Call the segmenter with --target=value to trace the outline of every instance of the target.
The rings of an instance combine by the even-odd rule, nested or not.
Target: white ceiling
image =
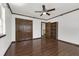
[[[16,13],[25,15],[34,17],[41,18],[48,19],[63,13],[70,11],[74,9],[79,8],[79,3],[9,3],[9,4],[11,8],[13,13]],[[45,5],[46,7],[46,9],[50,9],[55,8],[57,10],[49,12],[51,15],[50,16],[46,15],[40,16],[41,13],[36,13],[33,11],[41,11],[42,9],[42,5]]]

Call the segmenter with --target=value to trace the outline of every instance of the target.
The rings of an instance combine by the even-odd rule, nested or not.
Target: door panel
[[[51,23],[46,23],[46,38],[49,38],[47,39],[51,38]]]
[[[58,37],[57,38],[58,34],[58,22],[54,22],[52,23],[46,23],[46,38],[48,38],[57,39]]]
[[[58,37],[58,22],[53,22],[55,23],[51,23],[51,38],[57,39]]]
[[[32,39],[32,21],[31,20],[27,20],[16,18],[16,41],[26,40],[31,39]]]

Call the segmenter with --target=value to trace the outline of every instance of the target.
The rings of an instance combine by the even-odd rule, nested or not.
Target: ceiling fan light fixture
[[[46,15],[46,12],[43,12],[43,15]]]
[[[45,5],[42,5],[42,11],[34,11],[42,14],[39,16],[46,15],[50,16],[51,14],[48,12],[56,10],[55,9],[55,8],[47,10],[45,7]]]

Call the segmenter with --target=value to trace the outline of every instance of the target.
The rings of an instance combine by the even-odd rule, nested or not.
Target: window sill
[[[6,37],[6,34],[2,34],[1,36],[0,34],[0,38],[4,37],[5,35]]]

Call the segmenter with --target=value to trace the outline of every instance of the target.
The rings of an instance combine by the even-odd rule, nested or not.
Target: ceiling
[[[9,5],[13,13],[24,15],[38,18],[43,19],[51,19],[51,18],[66,12],[73,10],[77,8],[79,8],[79,3],[9,3]],[[50,16],[46,15],[40,16],[41,13],[35,13],[35,11],[41,11],[42,9],[42,5],[45,5],[46,7],[46,9],[50,9],[55,8],[56,10],[55,11],[51,11],[48,13],[52,14]]]

